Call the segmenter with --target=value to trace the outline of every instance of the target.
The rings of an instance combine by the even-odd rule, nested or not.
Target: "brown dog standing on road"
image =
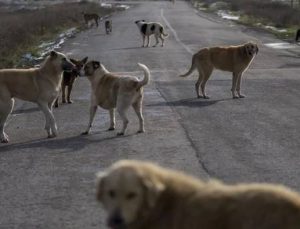
[[[71,62],[75,65],[75,69],[68,71],[64,71],[63,73],[63,77],[61,85],[62,97],[62,103],[64,103],[68,102],[69,104],[73,102],[70,97],[74,82],[75,82],[76,78],[80,75],[80,71],[81,71],[83,67],[86,63],[88,59],[88,57],[83,58],[85,59],[80,60],[70,59]],[[55,102],[55,107],[58,107],[59,98],[57,98]],[[66,87],[68,88],[67,95],[67,101],[65,95]]]
[[[143,87],[149,83],[150,77],[150,71],[145,65],[138,63],[139,67],[144,71],[144,78],[139,81],[136,77],[128,76],[119,76],[110,72],[102,65],[97,61],[90,61],[85,65],[84,70],[85,75],[87,76],[91,84],[92,92],[91,96],[90,115],[89,123],[87,129],[83,134],[89,134],[98,105],[99,106],[109,111],[110,115],[110,126],[108,130],[115,130],[115,107],[123,121],[123,128],[117,135],[124,135],[129,121],[126,114],[130,106],[132,106],[139,119],[139,128],[138,133],[144,133],[144,119],[142,113],[143,91]]]
[[[8,143],[8,137],[4,130],[6,121],[14,106],[14,98],[15,98],[36,103],[44,113],[46,120],[45,128],[49,138],[57,136],[57,128],[54,116],[52,112],[52,106],[59,93],[63,71],[71,70],[75,67],[71,61],[63,54],[58,52],[52,51],[50,54],[42,64],[40,68],[26,69],[6,69],[0,70],[0,139],[2,143]]]
[[[300,195],[283,186],[267,184],[246,184],[228,185],[215,181],[204,182],[198,179],[173,170],[163,168],[147,162],[125,160],[116,163],[107,170],[98,174],[97,199],[101,202],[108,213],[107,223],[109,228],[120,229],[231,229],[300,229]]]
[[[183,77],[187,77],[189,75],[197,68],[199,75],[198,80],[195,85],[196,93],[198,98],[202,98],[209,99],[205,92],[205,88],[206,84],[214,69],[217,69],[234,73],[233,74],[232,83],[232,87],[231,89],[233,98],[244,98],[245,96],[241,93],[240,89],[241,83],[241,78],[243,74],[247,69],[258,52],[258,46],[254,43],[250,42],[245,44],[237,46],[214,47],[201,49],[200,51],[193,55],[192,64],[188,72],[179,76]],[[201,87],[202,95],[200,95],[200,85]]]

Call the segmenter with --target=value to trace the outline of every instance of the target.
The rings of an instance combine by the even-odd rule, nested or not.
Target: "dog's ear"
[[[107,177],[107,173],[105,172],[98,172],[96,175],[97,181],[96,179],[97,184],[96,197],[99,202],[101,202],[103,197],[104,192],[103,194],[103,192],[105,179]]]
[[[74,59],[70,58],[70,60],[73,64],[77,65],[75,64],[78,64],[78,61]]]
[[[84,64],[86,64],[86,63],[88,59],[88,57],[86,57],[80,61]]]
[[[154,207],[158,199],[162,193],[166,188],[164,184],[156,178],[154,177],[145,177],[145,175],[142,179],[143,185],[145,189],[145,195],[146,201],[148,205],[150,208]]]
[[[57,52],[53,51],[50,52],[50,57],[52,58],[56,58],[58,56]]]
[[[94,69],[98,69],[100,66],[100,62],[98,61],[93,61],[92,64],[93,62],[93,67]]]

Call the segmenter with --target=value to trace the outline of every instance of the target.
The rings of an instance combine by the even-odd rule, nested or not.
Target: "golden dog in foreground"
[[[237,46],[214,47],[201,49],[200,51],[193,55],[192,64],[188,72],[179,76],[183,77],[187,77],[189,75],[197,68],[199,75],[198,81],[196,82],[195,87],[198,98],[202,98],[209,99],[205,92],[205,88],[206,84],[214,69],[217,69],[234,73],[233,74],[232,83],[232,87],[231,89],[233,98],[244,98],[245,96],[241,94],[240,90],[241,82],[241,78],[243,74],[247,69],[258,52],[258,46],[254,43],[250,42],[245,44]],[[202,96],[199,91],[201,85]]]
[[[283,186],[267,184],[248,184],[228,185],[215,181],[205,182],[176,171],[160,167],[151,163],[125,160],[115,163],[106,171],[98,174],[98,183],[97,198],[104,206],[108,213],[107,223],[110,228],[117,229],[300,229],[300,195]]]

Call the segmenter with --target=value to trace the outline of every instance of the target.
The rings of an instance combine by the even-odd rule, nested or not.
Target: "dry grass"
[[[38,10],[28,11],[20,11],[12,13],[0,13],[0,68],[4,68],[13,67],[20,56],[22,54],[26,51],[30,50],[42,40],[51,38],[64,29],[75,26],[81,26],[84,22],[81,12],[83,11],[92,13],[96,13],[100,16],[108,13],[112,10],[102,8],[98,5],[93,3],[65,3]]]

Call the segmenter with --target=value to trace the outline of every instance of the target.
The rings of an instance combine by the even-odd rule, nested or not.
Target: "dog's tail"
[[[188,76],[195,70],[196,66],[196,55],[193,55],[192,59],[192,63],[190,68],[187,73],[180,75],[180,77],[187,77]]]
[[[165,37],[168,37],[170,35],[166,33],[165,33],[164,29],[161,25],[160,29],[160,33]]]
[[[143,64],[139,63],[138,62],[138,66],[144,71],[144,78],[140,81],[138,82],[137,89],[138,89],[149,83],[150,79],[150,72],[147,66]]]

